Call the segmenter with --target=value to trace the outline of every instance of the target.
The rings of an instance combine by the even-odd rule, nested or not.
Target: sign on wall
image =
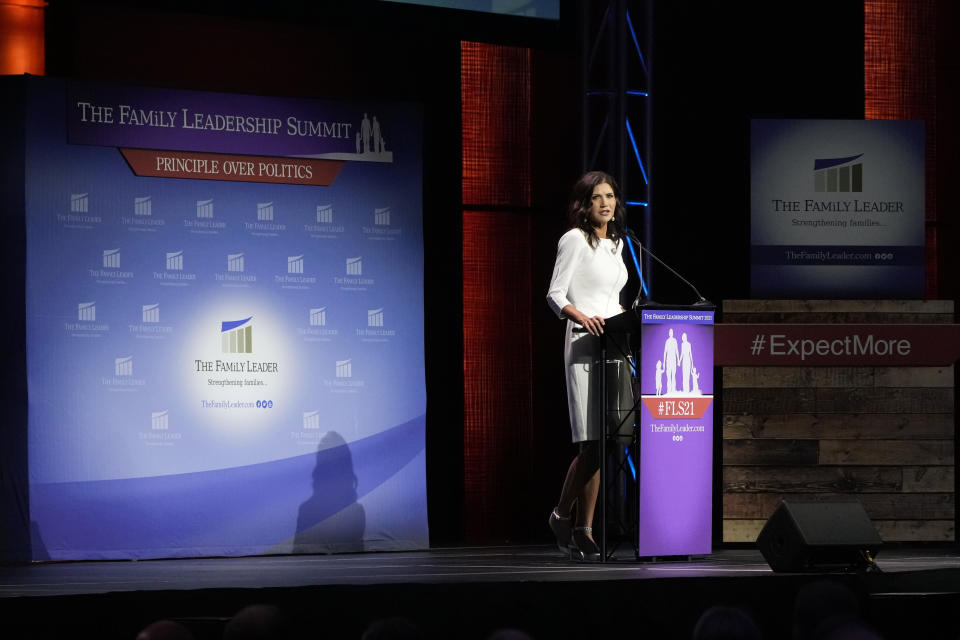
[[[922,298],[924,290],[924,124],[918,121],[842,120],[753,120],[751,124],[751,296],[773,298]]]
[[[348,103],[31,80],[27,84],[26,134],[27,320],[30,504],[35,559],[131,558],[424,548],[428,543],[425,493],[421,129],[419,109],[405,104]]]

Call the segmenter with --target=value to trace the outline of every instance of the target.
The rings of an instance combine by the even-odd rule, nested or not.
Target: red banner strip
[[[701,419],[712,404],[713,397],[685,397],[643,396],[642,401],[654,419],[683,419],[688,420]]]
[[[714,363],[719,366],[946,366],[960,360],[960,325],[954,324],[868,324],[717,324],[715,328]]]
[[[120,148],[122,154],[136,176],[174,178],[322,186],[329,186],[334,182],[343,165],[344,161],[266,156],[241,155],[184,151]]]

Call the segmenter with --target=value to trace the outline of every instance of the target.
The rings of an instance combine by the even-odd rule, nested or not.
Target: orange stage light
[[[41,75],[45,74],[44,29],[45,10],[47,3],[42,0],[19,0],[15,1],[0,1],[0,74],[28,74]]]
[[[938,215],[936,193],[937,129],[936,96],[937,92],[936,58],[937,0],[864,0],[864,63],[865,119],[889,119],[922,120],[926,126],[926,200],[927,246],[925,259],[927,277],[926,298],[938,297],[938,279],[936,250]]]

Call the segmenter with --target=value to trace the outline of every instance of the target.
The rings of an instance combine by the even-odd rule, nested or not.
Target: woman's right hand
[[[585,327],[592,335],[597,336],[603,333],[604,318],[598,316],[590,317],[584,316],[583,322],[579,323]]]
[[[581,312],[572,305],[567,304],[561,311],[566,317],[581,325],[592,335],[597,336],[603,333],[604,318],[597,316],[590,317]]]
[[[598,336],[603,333],[604,319],[599,316],[588,316],[576,310],[576,315],[573,316],[574,321],[583,326],[591,335]]]

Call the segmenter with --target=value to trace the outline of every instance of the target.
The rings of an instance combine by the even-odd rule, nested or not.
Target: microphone
[[[637,245],[640,249],[655,260],[683,282],[694,292],[698,299],[693,306],[713,306],[711,302],[702,296],[695,286],[652,252],[642,244],[632,230],[627,228],[626,233]],[[633,305],[634,308],[642,303],[640,299],[644,298],[642,285],[640,291]]]

